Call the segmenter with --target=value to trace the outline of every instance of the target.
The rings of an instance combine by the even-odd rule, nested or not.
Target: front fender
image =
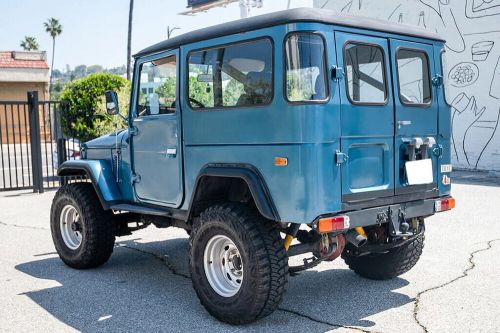
[[[91,181],[102,204],[104,209],[109,209],[110,205],[119,202],[123,199],[113,175],[110,161],[106,160],[71,160],[62,163],[58,169],[58,176],[77,176],[86,175]]]

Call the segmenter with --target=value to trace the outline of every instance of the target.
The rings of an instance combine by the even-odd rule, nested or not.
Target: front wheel
[[[202,304],[210,314],[222,321],[234,324],[240,324],[247,323],[266,316],[273,312],[280,303],[286,288],[288,276],[288,260],[279,231],[270,221],[266,221],[256,212],[247,206],[235,204],[212,206],[202,213],[198,222],[196,222],[190,236],[190,261],[189,265],[193,286]]]
[[[57,192],[52,202],[51,215],[51,229],[54,245],[62,261],[72,268],[91,268],[104,264],[109,258],[113,250],[115,238],[113,219],[112,213],[103,209],[92,184],[88,183],[76,183],[63,186]]]
[[[349,268],[359,275],[366,278],[376,280],[384,280],[396,277],[410,270],[418,261],[422,253],[424,245],[424,229],[420,233],[412,239],[401,245],[391,249],[384,253],[371,253],[363,255],[358,255],[353,253],[348,249],[344,250],[342,257]]]

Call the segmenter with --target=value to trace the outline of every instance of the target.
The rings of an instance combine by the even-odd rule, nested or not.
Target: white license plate
[[[411,161],[406,161],[405,166],[407,176],[408,184],[411,185],[428,184],[433,183],[433,178],[432,159],[424,159],[423,160]]]

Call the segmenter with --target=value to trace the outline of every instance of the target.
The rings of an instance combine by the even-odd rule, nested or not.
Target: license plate
[[[422,159],[424,160],[410,161],[405,162],[405,168],[407,176],[408,184],[411,185],[428,184],[433,183],[433,176],[432,159]]]

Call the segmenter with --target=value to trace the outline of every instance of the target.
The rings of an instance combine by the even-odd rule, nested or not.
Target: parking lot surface
[[[342,260],[323,264],[290,278],[287,293],[278,311],[263,320],[244,326],[232,326],[219,322],[208,314],[200,304],[192,287],[187,267],[188,238],[184,230],[149,227],[130,236],[117,238],[115,250],[109,262],[100,268],[82,271],[67,268],[59,259],[52,243],[49,224],[50,203],[55,192],[51,191],[40,195],[27,192],[0,192],[0,332],[50,331],[55,332],[81,331],[86,332],[102,331],[231,332],[326,332],[500,332],[500,289],[498,285],[500,273],[500,181],[487,175],[459,174],[452,190],[458,207],[452,212],[438,214],[426,220],[426,238],[424,252],[419,262],[410,272],[389,281],[372,281],[359,277],[348,269]]]

